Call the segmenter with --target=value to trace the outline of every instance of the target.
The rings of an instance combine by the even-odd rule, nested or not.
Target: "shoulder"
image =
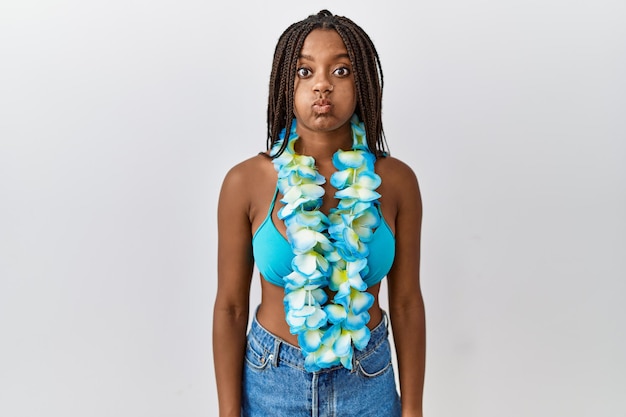
[[[233,166],[225,175],[221,189],[218,204],[218,213],[224,214],[225,218],[231,218],[239,216],[250,224],[265,217],[276,188],[277,174],[271,159],[266,154],[259,154]]]
[[[263,179],[265,177],[270,177],[276,175],[270,158],[262,153],[236,164],[226,174],[223,181],[223,188],[236,187],[240,189],[246,189],[254,186],[256,182]]]
[[[405,192],[418,189],[418,180],[412,168],[401,160],[391,156],[381,158],[377,159],[375,166],[376,172],[381,178],[384,183],[394,190]]]
[[[276,173],[270,158],[263,154],[259,154],[233,166],[226,174],[223,181],[220,193],[220,203],[228,202],[239,207],[244,207],[248,209],[252,206],[262,192],[268,187],[273,189],[273,185],[276,181]]]
[[[395,210],[396,216],[400,216],[404,214],[408,215],[413,218],[421,218],[422,204],[421,194],[417,178],[413,170],[409,165],[394,157],[388,156],[376,160],[376,173],[381,177],[382,183],[378,190],[382,196],[380,200],[382,205],[390,207]],[[400,217],[395,217],[397,222]]]

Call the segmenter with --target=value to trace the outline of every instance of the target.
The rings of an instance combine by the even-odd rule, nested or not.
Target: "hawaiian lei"
[[[367,324],[371,318],[368,312],[375,298],[366,291],[367,285],[362,278],[368,272],[367,257],[369,253],[368,244],[381,219],[376,205],[380,194],[375,191],[382,179],[374,172],[375,155],[368,148],[363,124],[355,114],[351,120],[353,147],[350,151],[338,150],[333,157],[333,163],[337,170],[330,178],[330,184],[338,190],[334,195],[340,202],[327,216],[319,210],[325,190],[321,186],[326,180],[316,169],[314,157],[295,154],[294,145],[298,138],[295,119],[292,125],[286,150],[272,161],[278,174],[278,186],[284,204],[277,216],[285,222],[288,240],[293,250],[292,272],[284,278],[285,288],[284,302],[287,322],[291,333],[298,336],[298,342],[305,357],[305,369],[311,372],[341,364],[348,369],[352,369],[353,349],[364,350],[371,336]],[[271,151],[274,155],[286,137],[284,128]],[[337,292],[330,301],[325,291],[326,287]]]

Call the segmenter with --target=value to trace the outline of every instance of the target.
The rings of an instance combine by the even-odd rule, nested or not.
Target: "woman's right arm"
[[[246,190],[245,170],[239,166],[234,168],[227,174],[221,189],[218,206],[218,286],[213,315],[213,346],[214,366],[217,384],[220,417],[239,417],[241,405],[241,385],[248,319],[250,285],[253,267],[253,259],[251,241],[251,226],[249,214],[249,194]]]

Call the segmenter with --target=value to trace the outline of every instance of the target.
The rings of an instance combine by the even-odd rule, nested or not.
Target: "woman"
[[[290,26],[280,38],[275,51],[268,104],[268,150],[231,168],[224,181],[218,207],[219,248],[218,253],[218,290],[214,309],[213,338],[220,416],[421,416],[425,347],[424,308],[419,285],[421,201],[417,180],[411,168],[385,153],[381,114],[383,76],[376,50],[367,34],[350,20],[324,10]],[[401,398],[396,391],[387,334],[387,319],[378,302],[380,281],[388,276],[389,314],[397,354]],[[255,262],[261,274],[262,297],[247,337],[249,288]]]

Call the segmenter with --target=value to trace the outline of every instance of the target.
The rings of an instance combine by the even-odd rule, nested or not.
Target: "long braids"
[[[308,34],[315,29],[324,29],[335,30],[343,40],[353,67],[356,91],[358,96],[356,112],[365,125],[366,135],[369,149],[378,157],[386,155],[388,149],[384,135],[381,116],[382,104],[383,74],[378,54],[369,36],[351,20],[345,17],[332,15],[328,10],[323,10],[316,14],[289,26],[280,37],[275,50],[270,80],[267,116],[267,150],[271,149],[272,145],[278,141],[280,131],[285,128],[288,133],[294,118],[294,84],[299,53]],[[282,146],[272,157],[280,155],[285,149],[287,141],[283,141]]]

